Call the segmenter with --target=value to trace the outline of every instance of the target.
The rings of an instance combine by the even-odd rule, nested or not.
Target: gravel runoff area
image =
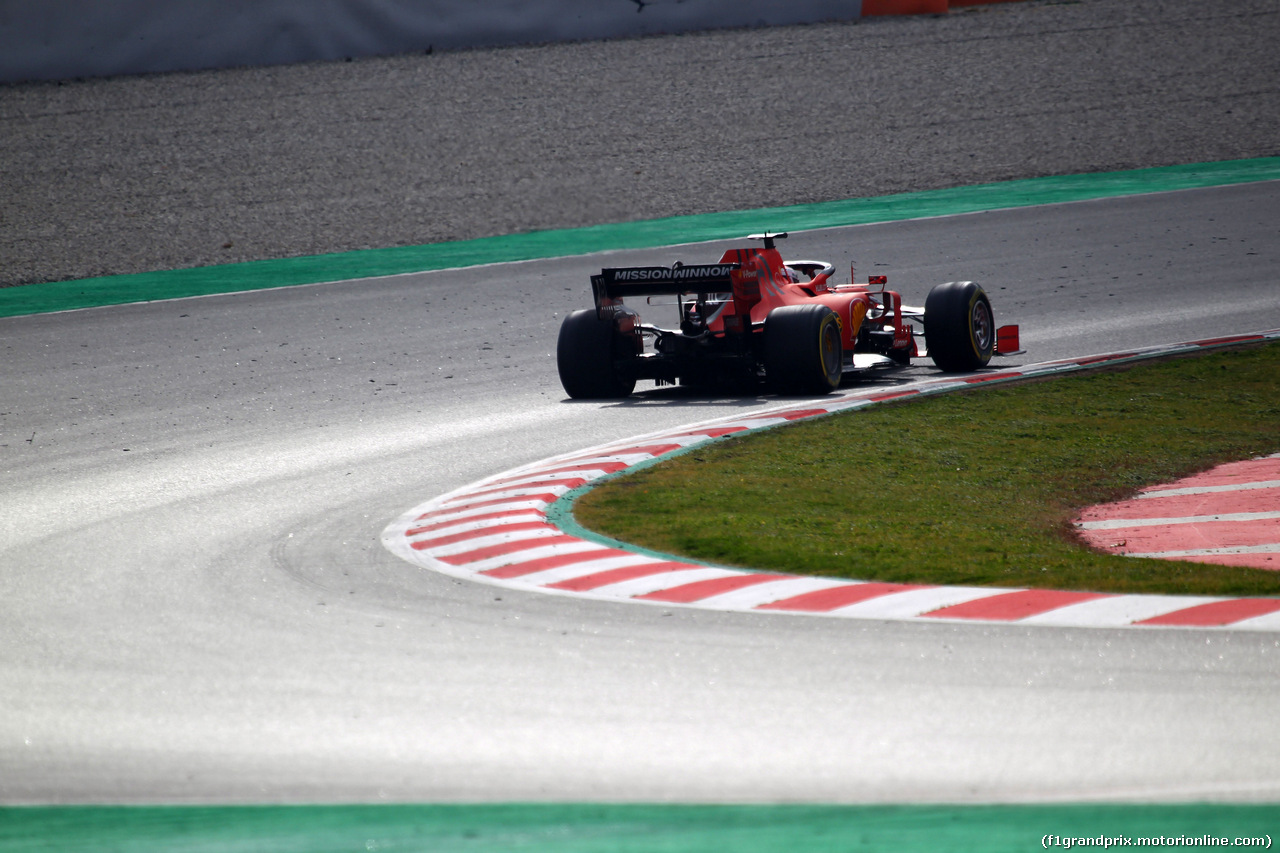
[[[0,285],[466,239],[499,234],[889,194],[1017,178],[1280,155],[1280,3],[1268,0],[1028,0],[968,8],[939,16],[871,18],[856,22],[376,58],[355,61],[0,86]]]

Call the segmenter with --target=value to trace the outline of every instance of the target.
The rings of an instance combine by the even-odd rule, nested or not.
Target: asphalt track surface
[[[762,406],[769,400],[648,393],[622,404],[565,403],[550,358],[560,316],[582,304],[598,256],[1,320],[4,388],[0,525],[0,696],[0,796],[5,802],[334,800],[942,801],[1120,799],[1274,799],[1280,792],[1273,712],[1280,647],[1263,635],[862,624],[636,607],[503,592],[421,572],[380,547],[382,527],[411,505],[500,470],[605,440]],[[930,284],[962,276],[984,282],[1001,319],[1022,322],[1030,361],[1280,326],[1275,287],[1277,184],[1267,183],[796,235],[786,252],[889,273],[891,284],[919,301]],[[944,154],[926,168],[885,167],[923,187],[1040,173],[1108,168],[1275,154],[1275,115],[1274,74],[1252,87],[1211,79],[1193,114],[1224,106],[1220,84],[1254,106],[1248,118],[1180,120],[1181,130],[1126,149],[1127,131],[1150,126],[1152,92],[1072,113],[1092,130],[1121,115],[1116,145],[1010,145],[1026,115],[973,104],[991,123],[968,139],[985,167],[964,173]],[[920,27],[1016,21],[1040,48],[1061,32],[1126,32],[1138,57],[1168,54],[1163,80],[1201,87],[1201,50],[1153,50],[1141,30],[1170,10],[1196,45],[1207,30],[1199,3],[1096,3],[886,24],[853,33],[920,35]],[[144,240],[102,238],[126,234],[134,208],[105,206],[91,191],[87,205],[53,199],[68,225],[91,223],[86,239],[42,238],[52,265],[20,280],[204,261],[176,213],[172,254],[149,254]],[[1270,4],[1230,4],[1230,62],[1270,68],[1253,35],[1276,25]],[[254,257],[395,243],[392,230],[341,244],[313,216],[296,215],[318,242],[292,240],[290,228],[252,227],[281,238]],[[793,143],[758,170],[744,152],[674,161],[677,177],[765,175],[795,154]],[[336,209],[322,179],[297,180],[295,196],[230,171],[221,187],[252,186],[296,214]],[[569,181],[553,181],[544,209],[574,210],[581,220],[608,219],[614,211],[576,205]],[[244,209],[237,193],[202,194],[192,172],[193,195],[160,210]],[[123,97],[155,82],[205,86],[204,75],[102,82]],[[516,210],[455,188],[447,209]],[[610,254],[607,263],[667,262],[692,250]],[[810,200],[793,188],[766,197],[747,187],[740,206]],[[587,169],[576,173],[603,197],[640,188],[638,179],[612,188]],[[250,146],[254,124],[212,126]],[[1130,20],[1129,26],[1084,26],[1084,12]],[[1113,76],[1101,99],[1147,85]],[[352,151],[377,138],[366,129],[340,142]],[[659,216],[686,210],[662,204],[626,210]],[[46,95],[60,90],[18,86],[3,97]],[[211,75],[239,82],[288,70]],[[730,104],[748,84],[710,93]],[[1001,163],[995,152],[1015,150],[1026,162]],[[814,176],[841,170],[815,156]],[[537,214],[534,227],[576,223]],[[333,90],[296,88],[323,103]],[[486,234],[520,226],[499,217]],[[705,194],[711,210],[736,204]],[[684,146],[655,143],[656,158]]]
[[[422,500],[503,469],[598,442],[769,404],[766,398],[695,399],[660,390],[611,404],[565,402],[550,357],[559,316],[584,303],[586,274],[604,264],[664,262],[696,252],[687,248],[524,263],[295,289],[113,307],[4,320],[6,368],[3,602],[3,796],[7,801],[338,800],[940,801],[1117,798],[1273,799],[1280,790],[1272,719],[1279,647],[1265,635],[864,624],[627,606],[501,591],[428,573],[395,559],[378,541],[384,525]],[[1001,318],[1022,322],[1029,361],[1280,325],[1274,286],[1276,181],[797,235],[787,253],[845,263],[853,245],[916,302],[931,283],[963,273],[987,284]]]

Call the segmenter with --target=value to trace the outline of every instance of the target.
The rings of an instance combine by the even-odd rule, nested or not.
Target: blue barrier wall
[[[392,0],[0,0],[0,82],[292,63],[443,49],[550,42],[690,31],[710,28],[777,25],[858,18],[862,0]]]

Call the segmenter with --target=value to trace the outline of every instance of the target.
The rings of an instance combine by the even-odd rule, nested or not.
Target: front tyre
[[[928,354],[939,369],[949,372],[966,372],[980,369],[988,364],[994,351],[995,337],[994,317],[989,300],[982,288],[975,282],[948,282],[934,287],[927,296],[924,311],[924,324]]]
[[[786,394],[817,395],[826,394],[838,387],[842,377],[843,353],[839,321],[836,313],[823,304],[781,306],[767,315],[763,332],[764,362],[766,378],[773,390]]]
[[[595,309],[582,309],[569,314],[562,323],[557,344],[557,365],[562,386],[572,399],[624,398],[633,392],[636,380],[618,372],[616,361],[635,351],[627,339],[617,333],[612,320],[600,320]]]

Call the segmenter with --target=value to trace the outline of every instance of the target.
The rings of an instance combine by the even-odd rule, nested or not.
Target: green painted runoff
[[[382,851],[573,853],[678,853],[682,851],[731,851],[737,853],[881,851],[947,853],[1060,850],[1082,847],[1215,849],[1246,846],[1266,850],[1280,823],[1280,806],[1236,804],[914,805],[818,806],[812,805],[470,804],[460,805],[13,807],[0,809],[0,853],[55,850],[65,853],[250,853],[348,853]]]
[[[68,310],[116,304],[265,289],[508,262],[734,238],[759,230],[808,230],[1113,197],[1280,179],[1280,156],[1104,173],[1037,178],[879,197],[812,204],[686,216],[441,243],[123,275],[0,288],[0,317]]]

